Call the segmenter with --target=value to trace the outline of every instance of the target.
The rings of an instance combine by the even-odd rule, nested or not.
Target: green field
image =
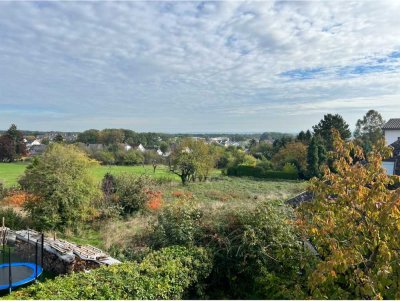
[[[149,165],[143,166],[97,166],[92,168],[92,172],[95,177],[100,181],[104,175],[108,172],[117,175],[123,173],[132,173],[138,175],[142,175],[146,174],[152,177],[161,178],[166,178],[174,180],[179,181],[179,177],[177,175],[173,174],[168,171],[167,167],[161,166],[157,167],[156,172],[157,173],[153,173],[153,167]],[[28,165],[27,163],[0,163],[0,179],[5,185],[5,187],[10,187],[16,185],[19,178],[24,173],[25,169]],[[212,173],[217,175],[220,171],[216,170]]]

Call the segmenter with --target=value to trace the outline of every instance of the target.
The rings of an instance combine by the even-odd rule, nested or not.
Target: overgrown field
[[[192,199],[196,204],[196,206],[206,213],[210,223],[217,223],[219,219],[219,215],[228,213],[254,209],[257,205],[269,201],[278,201],[282,202],[300,193],[306,189],[307,182],[301,181],[279,180],[264,180],[249,178],[244,178],[221,176],[215,176],[212,181],[190,183],[184,187],[178,182],[173,182],[160,185],[156,188],[161,192],[164,206],[169,204],[174,203],[182,197]],[[147,214],[139,213],[127,219],[110,221],[106,224],[100,225],[98,229],[90,228],[67,238],[81,244],[91,244],[107,250],[114,248],[122,249],[129,248],[140,240],[143,233],[149,230],[148,228],[154,221],[157,215],[151,214]]]

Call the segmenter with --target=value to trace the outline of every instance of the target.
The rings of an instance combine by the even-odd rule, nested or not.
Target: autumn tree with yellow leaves
[[[322,179],[312,179],[310,189],[314,194],[314,200],[302,206],[299,211],[298,222],[304,234],[317,249],[320,259],[314,268],[310,269],[307,285],[313,298],[324,299],[396,299],[400,298],[400,189],[389,189],[400,178],[392,176],[388,176],[382,166],[382,159],[389,157],[392,151],[381,140],[365,158],[361,148],[352,142],[344,142],[337,131],[333,131],[334,143],[334,150],[329,155],[333,162],[333,170],[326,167]]]

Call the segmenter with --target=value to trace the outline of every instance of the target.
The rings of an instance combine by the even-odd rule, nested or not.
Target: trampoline
[[[10,264],[6,263],[7,264],[0,264],[0,290],[13,289],[20,286],[27,284],[33,281],[42,274],[43,270],[41,266],[33,263],[23,262],[19,262],[15,263],[11,263],[11,272],[10,269]],[[11,273],[11,280],[10,277],[10,271]]]

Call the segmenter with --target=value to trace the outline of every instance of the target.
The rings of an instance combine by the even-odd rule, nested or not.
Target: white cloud
[[[294,131],[304,125],[299,117],[296,122],[285,122],[285,113],[300,115],[319,114],[331,109],[346,115],[351,123],[368,109],[377,107],[384,113],[400,116],[400,109],[396,104],[400,91],[400,58],[387,59],[394,52],[400,50],[400,17],[400,1],[363,1],[355,2],[313,1],[307,2],[269,1],[262,2],[0,2],[0,105],[12,102],[30,107],[37,105],[47,107],[46,112],[60,112],[74,119],[73,123],[61,123],[55,117],[40,121],[42,129],[84,129],[88,127],[131,127],[138,130],[200,131],[229,129],[233,131],[268,130]],[[28,127],[36,125],[37,112],[31,115],[24,113],[7,114],[0,108],[0,128],[19,119]],[[322,72],[308,79],[298,80],[280,74],[295,70],[309,70],[321,67]],[[382,70],[345,75],[339,73],[342,69],[377,64]],[[259,124],[245,122],[247,115]],[[272,116],[281,116],[282,122],[275,121]]]

